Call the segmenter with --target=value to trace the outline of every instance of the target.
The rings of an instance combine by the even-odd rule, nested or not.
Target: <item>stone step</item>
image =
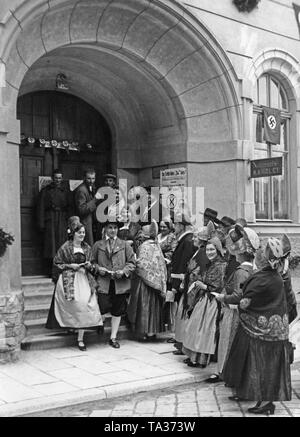
[[[24,299],[25,309],[26,309],[31,306],[38,305],[43,305],[48,308],[50,308],[50,306],[53,294],[53,290],[45,290],[37,292],[33,291],[29,291],[25,294],[24,295]]]
[[[33,305],[25,303],[24,318],[24,320],[25,326],[28,321],[39,319],[43,319],[46,320],[49,311],[50,305],[40,304],[35,304]]]
[[[28,293],[36,292],[39,293],[45,291],[52,291],[52,294],[54,289],[54,284],[51,279],[52,278],[42,277],[23,277],[22,280],[22,289],[25,297]]]
[[[69,346],[73,346],[77,347],[77,334],[70,334],[64,331],[59,332],[55,331],[53,332],[40,334],[38,335],[27,335],[21,343],[21,350],[41,350],[50,349]],[[110,326],[105,326],[103,335],[98,335],[95,330],[86,330],[84,336],[84,340],[87,345],[92,344],[99,343],[108,342],[110,337]],[[131,334],[124,324],[119,328],[118,335],[119,340],[127,338],[125,339],[131,338]]]
[[[35,335],[47,333],[52,332],[48,330],[50,329],[45,328],[47,317],[42,317],[44,318],[28,320],[25,323],[27,335]],[[105,320],[105,327],[110,327],[111,325],[111,319],[112,318],[108,317]],[[121,321],[121,325],[125,324],[125,323],[122,319]]]
[[[28,320],[24,322],[26,329],[27,335],[36,335],[45,333],[49,333],[49,330],[45,328],[45,326],[47,318],[40,318],[42,319],[38,319]]]

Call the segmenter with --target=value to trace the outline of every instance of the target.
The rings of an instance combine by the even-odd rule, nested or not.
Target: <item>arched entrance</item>
[[[22,276],[47,274],[43,261],[43,251],[42,242],[44,237],[37,225],[38,221],[36,206],[39,191],[48,178],[52,176],[53,170],[59,168],[62,172],[64,179],[64,183],[69,184],[72,191],[82,178],[85,168],[95,168],[97,177],[96,183],[98,187],[103,183],[101,175],[111,170],[111,136],[109,127],[104,119],[95,109],[79,98],[60,91],[39,91],[20,96],[17,105],[17,116],[20,121],[21,135],[20,160],[21,212]],[[74,208],[70,204],[69,215],[74,214]]]
[[[211,178],[212,167],[217,158],[220,163],[216,170],[221,173],[226,159],[233,170],[232,177],[228,178],[226,187],[231,196],[236,191],[235,164],[239,140],[242,136],[240,102],[237,96],[238,82],[233,68],[224,51],[205,26],[180,2],[173,0],[131,0],[124,2],[116,0],[67,0],[60,2],[45,2],[41,0],[21,2],[12,16],[7,16],[1,46],[1,58],[5,64],[6,82],[3,92],[3,103],[15,117],[17,97],[31,92],[54,90],[56,74],[63,73],[67,76],[70,86],[67,92],[79,97],[99,111],[108,122],[112,135],[112,170],[117,172],[119,177],[127,177],[129,185],[143,181],[147,184],[158,184],[156,168],[162,166],[185,166],[188,170],[188,184],[205,186],[208,203],[214,205],[229,205],[224,195],[221,200],[216,197],[218,181]]]

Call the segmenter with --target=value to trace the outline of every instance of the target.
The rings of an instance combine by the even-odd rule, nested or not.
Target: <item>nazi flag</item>
[[[263,108],[264,131],[264,140],[273,144],[280,144],[280,127],[281,121],[280,112],[279,110],[267,107]]]

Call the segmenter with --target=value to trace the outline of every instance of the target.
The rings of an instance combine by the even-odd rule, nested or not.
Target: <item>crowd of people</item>
[[[158,334],[166,330],[173,334],[167,341],[174,344],[174,354],[183,356],[183,365],[204,368],[211,362],[217,362],[217,372],[206,380],[211,383],[222,381],[234,390],[231,401],[248,400],[256,401],[256,405],[248,410],[255,414],[273,414],[275,409],[274,401],[291,400],[291,383],[290,368],[293,346],[289,340],[289,324],[297,317],[296,300],[292,289],[288,261],[291,250],[290,242],[286,234],[279,238],[270,237],[265,245],[242,217],[236,220],[229,217],[218,218],[218,213],[209,207],[204,212],[204,226],[196,229],[187,211],[163,217],[159,222],[148,217],[148,221],[131,222],[129,213],[123,221],[108,213],[98,240],[94,238],[92,217],[99,202],[96,191],[90,190],[88,176],[75,195],[78,201],[78,215],[69,218],[67,228],[68,239],[59,248],[53,260],[53,279],[56,284],[47,322],[47,328],[60,328],[77,331],[78,349],[85,350],[84,330],[95,328],[101,334],[105,317],[111,314],[111,333],[109,344],[116,349],[120,347],[118,333],[121,317],[125,317],[138,341],[155,341]]]

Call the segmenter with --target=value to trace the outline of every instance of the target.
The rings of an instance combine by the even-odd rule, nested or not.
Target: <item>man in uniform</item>
[[[56,168],[53,172],[53,182],[52,182],[40,191],[37,204],[37,211],[38,229],[42,232],[44,241],[43,250],[43,256],[45,260],[46,268],[49,274],[51,273],[52,265],[52,261],[59,247],[66,241],[67,237],[66,230],[68,217],[72,215],[72,199],[69,185],[63,181],[62,171]]]

